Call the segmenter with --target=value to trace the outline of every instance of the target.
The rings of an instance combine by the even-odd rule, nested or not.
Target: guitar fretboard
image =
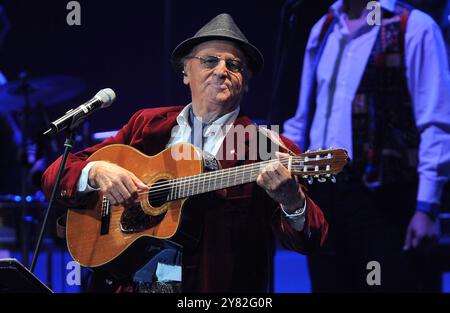
[[[347,161],[347,154],[342,150],[328,150],[317,152],[309,152],[305,153],[300,156],[291,156],[278,159],[259,162],[211,172],[203,173],[196,175],[157,182],[151,186],[148,193],[151,200],[162,203],[226,188],[253,182],[255,182],[260,173],[267,165],[278,161],[288,169],[294,175],[299,175],[305,178],[313,176],[317,178],[325,176],[329,177],[333,174],[339,172]]]
[[[155,184],[150,189],[150,198],[156,200],[171,201],[230,187],[244,184],[254,182],[262,171],[268,164],[276,162],[278,160],[270,160],[251,164],[239,166],[201,174],[169,180]],[[281,159],[279,161],[285,166],[293,172],[300,172],[307,167],[304,166],[303,158],[294,156]]]

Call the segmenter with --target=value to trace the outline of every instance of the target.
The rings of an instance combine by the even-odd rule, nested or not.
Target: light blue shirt
[[[317,68],[317,73],[313,73],[314,52],[318,47],[318,39],[325,17],[315,24],[310,34],[305,53],[300,94],[296,115],[284,123],[284,134],[302,147],[301,137],[306,128],[306,118],[308,102],[306,90],[311,90],[311,75],[315,75],[317,84],[316,109],[309,134],[311,143],[308,149],[314,150],[319,148],[340,147],[347,149],[351,158],[353,154],[352,131],[352,103],[364,72],[369,57],[380,29],[378,25],[371,26],[367,25],[351,35],[348,30],[345,20],[346,16],[342,9],[342,1],[337,1],[331,8],[338,17],[338,21],[331,32]],[[416,122],[420,135],[418,174],[419,174],[419,184],[417,196],[419,210],[430,212],[433,203],[440,203],[443,188],[450,175],[450,79],[446,49],[440,29],[429,15],[414,9],[410,14],[405,35],[405,56],[408,87],[413,103]],[[326,116],[329,96],[332,96],[332,106],[328,121],[328,130],[325,134]],[[380,1],[380,5],[387,10],[393,11],[396,1]],[[331,77],[336,76],[335,88],[330,91]],[[337,61],[339,54],[341,55],[339,63]]]
[[[193,128],[191,127],[189,115],[189,111],[191,110],[192,104],[187,104],[176,118],[177,124],[172,130],[172,135],[166,147],[168,147],[174,144],[184,142],[191,142],[191,133],[194,127],[195,133],[202,133],[203,139],[203,145],[202,150],[207,152],[215,156],[219,150],[225,136],[233,124],[239,114],[240,106],[239,106],[234,110],[222,116],[206,126],[202,130],[201,123],[194,122]]]

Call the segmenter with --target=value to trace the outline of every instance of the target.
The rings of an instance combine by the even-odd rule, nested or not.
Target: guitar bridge
[[[101,235],[105,235],[109,233],[110,220],[111,214],[111,210],[110,201],[105,197],[104,196],[102,200],[101,213],[101,229],[100,233]]]

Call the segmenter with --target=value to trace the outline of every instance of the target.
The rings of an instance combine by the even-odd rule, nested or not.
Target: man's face
[[[232,42],[219,40],[215,40],[202,43],[195,47],[191,53],[187,56],[184,67],[185,75],[183,80],[185,84],[190,86],[193,104],[205,104],[212,107],[216,106],[220,106],[224,109],[233,109],[238,105],[244,93],[247,83],[247,78],[249,74],[246,64],[246,58],[240,49],[235,46]],[[233,59],[235,64],[239,64],[239,61],[243,66],[242,71],[227,68],[226,61],[227,59],[229,64]],[[205,62],[207,56],[212,56],[219,57],[220,60],[216,66],[213,62]],[[203,60],[197,58],[200,56]]]

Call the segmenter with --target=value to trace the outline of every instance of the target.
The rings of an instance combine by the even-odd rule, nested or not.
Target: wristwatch
[[[302,208],[297,209],[292,213],[288,213],[284,210],[282,205],[281,204],[281,209],[283,212],[285,217],[289,219],[296,219],[300,217],[305,213],[306,207],[306,199],[304,205]]]

